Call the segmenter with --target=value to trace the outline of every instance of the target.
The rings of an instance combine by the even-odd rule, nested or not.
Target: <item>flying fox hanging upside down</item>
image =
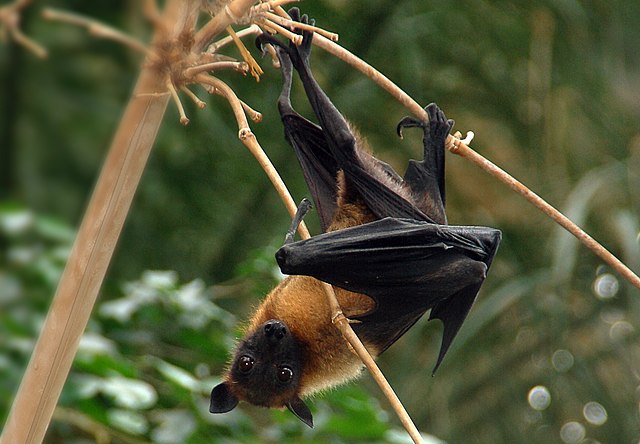
[[[309,426],[313,425],[312,414],[302,398],[352,379],[361,372],[362,365],[331,321],[331,313],[321,281],[332,284],[344,315],[355,321],[353,329],[373,356],[378,356],[397,340],[429,309],[431,319],[440,319],[444,325],[442,344],[434,371],[440,364],[469,311],[485,278],[501,238],[500,231],[492,228],[448,225],[445,211],[444,144],[453,124],[434,103],[426,107],[429,122],[406,117],[397,126],[398,135],[406,127],[421,127],[424,132],[424,161],[410,161],[404,177],[399,176],[389,165],[374,158],[316,82],[308,65],[313,33],[304,31],[302,45],[285,45],[267,34],[258,37],[257,45],[274,44],[281,63],[283,87],[278,104],[287,140],[295,150],[320,218],[323,234],[298,242],[287,242],[275,255],[282,272],[288,275],[266,298],[254,314],[243,340],[238,344],[234,358],[221,383],[211,391],[211,413],[223,413],[234,409],[240,400],[264,407],[287,408]],[[289,97],[294,67],[298,73],[319,124],[312,123],[293,110]],[[292,19],[306,23],[308,19],[295,8],[290,11]],[[301,217],[297,217],[289,233],[290,240]]]

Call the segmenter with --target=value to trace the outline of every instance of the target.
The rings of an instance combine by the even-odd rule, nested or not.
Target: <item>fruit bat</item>
[[[277,251],[276,259],[286,278],[266,297],[253,316],[221,383],[211,391],[210,413],[223,413],[234,409],[240,400],[264,407],[287,408],[306,424],[312,426],[312,414],[302,398],[352,379],[361,372],[362,365],[331,321],[331,313],[320,281],[332,284],[344,314],[355,322],[352,327],[372,356],[378,356],[396,341],[430,309],[430,319],[440,319],[444,326],[442,343],[434,371],[440,364],[469,311],[485,278],[501,238],[500,231],[492,228],[448,225],[445,210],[444,161],[445,141],[453,124],[435,104],[427,106],[428,122],[406,117],[397,126],[398,136],[406,126],[423,129],[424,160],[411,160],[403,177],[369,153],[364,143],[322,90],[310,72],[309,57],[313,33],[304,31],[302,45],[286,46],[267,34],[258,37],[257,45],[273,44],[280,59],[283,85],[278,104],[286,139],[295,151],[319,216],[323,233],[306,240],[293,242],[292,237],[305,209],[296,216],[284,246]],[[294,111],[289,99],[294,68],[298,73],[319,124],[312,123]],[[294,8],[291,12],[292,18],[305,23],[309,20]]]

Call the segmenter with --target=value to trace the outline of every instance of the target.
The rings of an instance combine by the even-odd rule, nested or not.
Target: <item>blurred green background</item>
[[[46,439],[49,443],[230,442],[407,442],[398,423],[369,377],[311,400],[316,426],[309,430],[290,414],[244,406],[227,415],[208,414],[208,393],[220,376],[242,321],[279,277],[273,257],[290,220],[261,169],[237,139],[237,127],[227,104],[219,97],[207,97],[208,108],[201,112],[184,99],[191,124],[182,128],[171,105],[140,185],[109,272]],[[462,132],[475,131],[474,148],[516,176],[583,227],[632,268],[640,271],[640,1],[427,1],[305,1],[300,6],[322,26],[340,34],[340,43],[375,66],[421,103],[437,102]],[[436,377],[430,377],[441,338],[441,325],[422,320],[378,361],[422,432],[451,443],[597,443],[637,443],[640,438],[640,294],[529,204],[465,160],[447,154],[447,201],[450,224],[489,225],[503,230],[502,245],[479,298]],[[111,139],[139,71],[140,56],[114,43],[92,38],[82,29],[41,19],[40,7],[54,6],[85,14],[148,41],[151,31],[136,1],[36,1],[23,18],[25,33],[48,48],[50,57],[41,61],[10,42],[0,43],[0,424],[4,422]],[[402,142],[394,136],[395,124],[407,111],[359,73],[316,48],[312,62],[318,80],[342,112],[365,133],[376,154],[403,172],[408,157],[419,157],[421,134],[411,131]],[[227,72],[221,77],[265,117],[253,130],[298,200],[308,194],[293,154],[284,141],[275,103],[280,85],[280,75],[265,60],[261,83]],[[293,97],[300,110],[309,112],[299,85]]]

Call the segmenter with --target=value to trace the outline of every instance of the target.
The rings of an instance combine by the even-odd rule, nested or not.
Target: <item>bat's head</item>
[[[269,320],[250,333],[239,345],[225,380],[211,391],[210,413],[224,413],[234,409],[240,400],[259,406],[277,408],[287,408],[306,424],[312,427],[313,423],[311,413],[306,405],[298,396],[301,365],[299,354],[299,346],[284,322],[276,320]]]

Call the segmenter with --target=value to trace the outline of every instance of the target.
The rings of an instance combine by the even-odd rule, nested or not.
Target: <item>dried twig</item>
[[[216,61],[218,62],[213,62],[186,68],[183,73],[186,78],[194,78],[198,74],[204,72],[216,71],[221,70],[228,69],[232,69],[244,75],[249,71],[249,67],[246,62],[230,61]]]
[[[208,53],[214,53],[225,46],[234,41],[233,36],[229,35],[209,45],[206,51]],[[257,35],[262,32],[261,28],[254,24],[246,28],[236,32],[236,37],[241,38],[251,35]]]
[[[332,41],[337,42],[339,38],[338,34],[331,32],[325,30],[316,26],[312,25],[306,23],[298,22],[285,18],[280,15],[272,13],[267,11],[263,14],[268,20],[282,26],[285,26],[290,28],[303,30],[307,31],[311,31],[316,33],[316,35],[321,35],[331,40]]]
[[[191,91],[185,86],[183,86],[185,85],[181,86],[181,90],[194,102],[199,109],[203,109],[206,107],[206,103],[200,99]]]
[[[256,20],[258,21],[256,22],[266,29],[271,33],[278,33],[282,35],[288,39],[296,45],[301,45],[303,37],[299,34],[297,34],[265,18]]]
[[[447,140],[447,147],[451,152],[471,161],[518,193],[578,239],[584,245],[614,269],[624,278],[640,290],[640,278],[627,266],[592,237],[555,208],[520,182],[503,170],[476,152],[460,140],[450,136]]]
[[[189,124],[189,120],[185,113],[184,108],[180,100],[176,90],[173,84],[170,79],[166,79],[165,85],[171,96],[178,110],[180,118],[180,123],[185,126]]]
[[[43,17],[49,20],[58,21],[83,27],[94,37],[115,41],[143,54],[147,54],[148,50],[147,46],[138,40],[112,27],[90,18],[77,14],[52,8],[45,8],[42,13]]]
[[[451,135],[447,138],[447,149],[471,161],[521,195],[527,200],[572,234],[582,243],[618,272],[623,277],[640,290],[640,278],[630,269],[588,234],[560,212],[506,172],[473,150],[466,143]],[[363,73],[388,92],[412,113],[422,119],[427,120],[428,116],[422,107],[414,100],[386,77],[370,65],[337,44],[321,36],[314,36],[313,43],[351,65]]]
[[[225,83],[219,79],[203,73],[197,75],[196,80],[200,83],[213,87],[215,92],[225,97],[231,106],[239,127],[239,137],[242,141],[249,133],[252,133],[247,120],[242,103],[237,97],[234,91]]]
[[[10,36],[15,42],[31,52],[39,58],[47,58],[47,50],[35,41],[26,36],[20,29],[21,14],[23,9],[30,5],[31,0],[17,0],[0,8],[0,38],[6,39]]]

